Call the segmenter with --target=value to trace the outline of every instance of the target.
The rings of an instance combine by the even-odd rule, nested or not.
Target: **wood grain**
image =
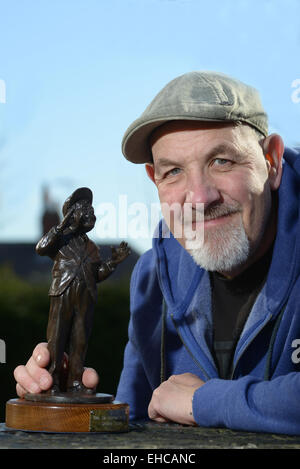
[[[128,424],[129,408],[128,404],[120,403],[116,401],[108,404],[58,404],[26,401],[25,399],[11,399],[6,404],[6,426],[10,428],[29,431],[60,432],[86,432],[95,431],[99,432],[120,431],[128,431]],[[95,416],[96,414],[97,425],[91,425]]]

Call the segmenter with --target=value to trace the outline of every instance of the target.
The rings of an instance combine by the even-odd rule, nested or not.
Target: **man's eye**
[[[181,172],[180,168],[174,168],[170,170],[166,173],[166,176],[174,176],[178,174],[179,174],[180,170]]]
[[[215,164],[217,166],[224,166],[228,164],[228,165],[232,163],[230,160],[221,158],[217,158],[213,160],[213,164]]]

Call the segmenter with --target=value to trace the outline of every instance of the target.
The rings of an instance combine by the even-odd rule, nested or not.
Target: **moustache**
[[[241,208],[240,208],[239,204],[223,204],[221,205],[220,205],[209,207],[204,211],[204,221],[207,221],[224,216],[227,216],[232,214],[241,212]]]
[[[184,207],[182,219],[185,223],[203,222],[215,219],[221,217],[230,215],[241,212],[241,208],[239,204],[221,204],[216,205],[212,206],[208,206],[205,210],[202,203],[200,208],[191,207]]]

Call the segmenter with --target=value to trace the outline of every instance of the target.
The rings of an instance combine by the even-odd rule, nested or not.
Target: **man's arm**
[[[192,424],[196,423],[201,426],[212,427],[225,427],[236,430],[290,434],[300,434],[300,407],[299,403],[300,385],[300,372],[293,372],[268,381],[262,380],[249,375],[236,380],[211,379],[205,383],[195,376],[188,373],[181,375],[173,376],[154,391],[149,407],[149,416],[158,421],[173,421],[184,424]]]
[[[189,425],[195,425],[196,423],[193,414],[193,397],[196,389],[202,386],[204,383],[200,378],[190,373],[185,373],[178,375],[173,375],[159,386],[153,393],[151,401],[148,408],[148,414],[151,419],[160,422],[174,421],[178,423]]]
[[[294,434],[300,434],[300,407],[299,403],[300,385],[300,372],[292,372],[267,381],[250,375],[234,380],[212,379],[196,391],[193,400],[193,411],[195,420],[199,425],[208,426],[218,426],[248,431]]]

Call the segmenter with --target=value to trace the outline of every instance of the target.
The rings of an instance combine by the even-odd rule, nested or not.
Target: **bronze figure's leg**
[[[82,377],[89,338],[91,333],[94,311],[94,301],[87,288],[85,282],[76,280],[76,293],[74,292],[76,299],[74,302],[74,309],[72,321],[72,326],[70,334],[69,349],[69,361],[68,372],[67,389],[70,391],[88,391],[86,387],[82,384]]]
[[[49,371],[53,379],[53,383],[52,392],[63,391],[65,390],[61,388],[60,377],[62,369],[64,353],[65,352],[71,324],[72,314],[72,306],[70,301],[70,287],[64,293],[59,296],[50,296],[50,307],[47,334],[48,347],[50,354],[50,366]]]

